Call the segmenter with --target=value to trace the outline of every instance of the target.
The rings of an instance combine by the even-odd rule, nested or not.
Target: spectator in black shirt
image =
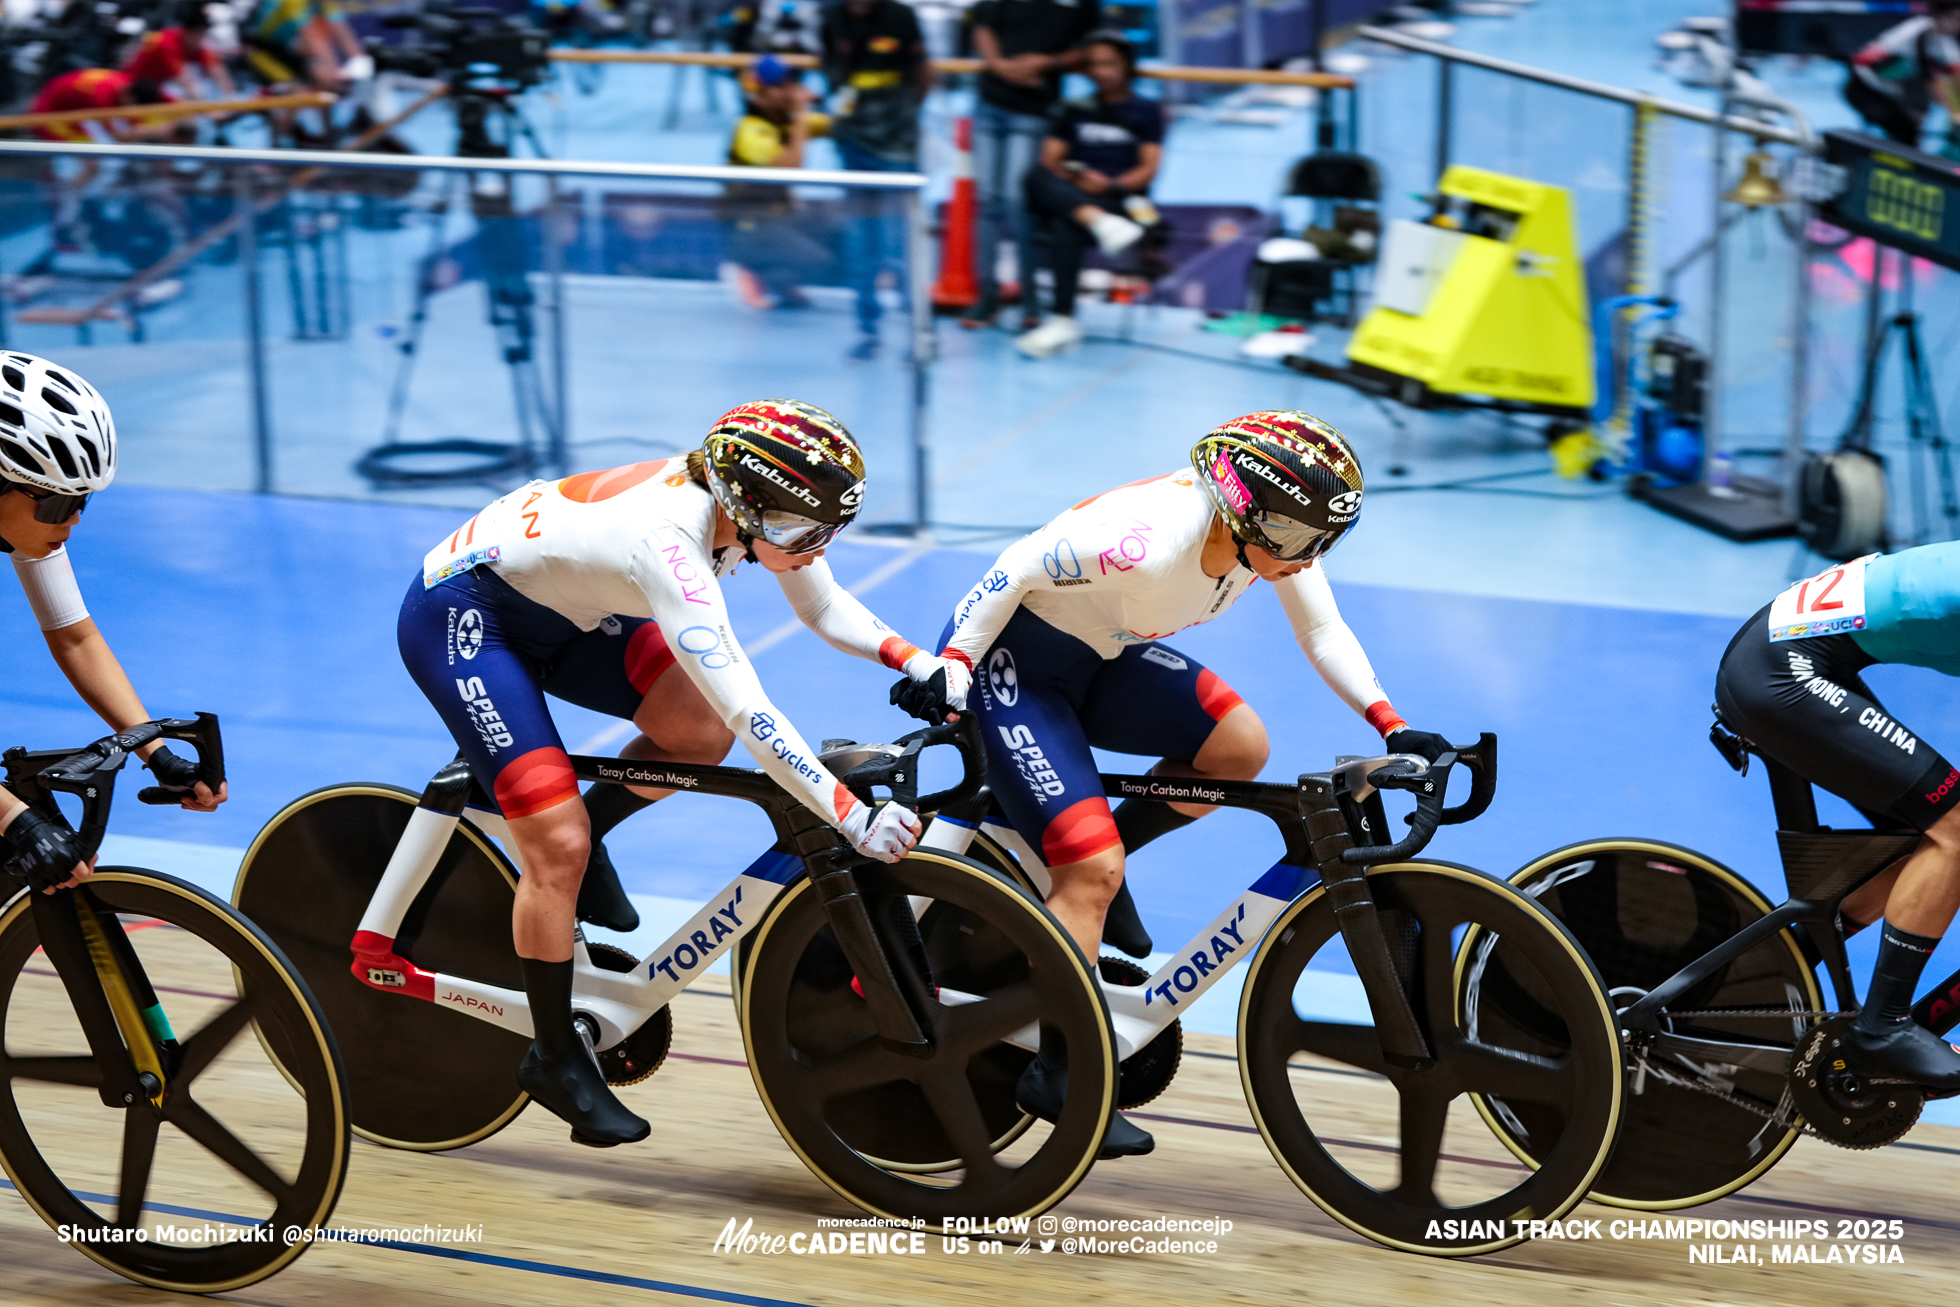
[[[1081,256],[1091,239],[1111,256],[1130,248],[1160,221],[1146,194],[1160,164],[1165,125],[1161,104],[1134,94],[1134,50],[1120,32],[1093,32],[1083,44],[1083,71],[1097,86],[1091,100],[1064,102],[1052,110],[1038,165],[1027,172],[1026,187],[1030,210],[1048,231],[1053,287],[1053,315],[1018,338],[1017,345],[1028,357],[1045,357],[1078,346],[1083,333],[1073,317]],[[1032,305],[1031,289],[1022,302]]]
[[[856,171],[917,171],[919,164],[919,112],[933,79],[923,36],[914,10],[899,0],[843,0],[825,10],[821,33],[823,70],[836,99],[837,114],[830,132],[846,169]],[[876,292],[876,278],[885,267],[902,264],[905,234],[892,192],[864,192],[853,197],[865,210],[852,223],[848,254],[861,334],[851,356],[868,359],[878,351],[877,322],[881,311]]]
[[[1022,328],[1038,324],[1032,283],[1034,262],[1031,223],[1023,201],[1025,175],[1034,163],[1046,125],[1044,115],[1058,98],[1061,73],[1079,67],[1082,53],[1072,47],[1099,24],[1099,0],[982,0],[971,9],[975,51],[985,63],[973,124],[973,160],[979,211],[976,231],[982,301],[961,322],[970,327],[990,325],[999,311],[1000,289],[995,273],[1000,240],[1010,232],[1015,242],[1022,292]]]

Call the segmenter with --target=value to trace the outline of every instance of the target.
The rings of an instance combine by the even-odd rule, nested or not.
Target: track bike
[[[1618,1010],[1631,1075],[1621,1145],[1594,1188],[1597,1202],[1657,1211],[1691,1206],[1735,1192],[1764,1174],[1806,1133],[1845,1148],[1874,1148],[1902,1137],[1916,1121],[1928,1094],[1916,1085],[1859,1075],[1831,1052],[1860,1004],[1835,918],[1841,899],[1918,846],[1920,834],[1872,813],[1870,830],[1836,830],[1820,825],[1811,784],[1716,723],[1710,736],[1737,771],[1746,773],[1750,755],[1760,759],[1770,784],[1789,899],[1777,907],[1733,870],[1690,849],[1647,839],[1599,839],[1554,850],[1524,867],[1509,879],[1566,924],[1591,955]],[[1922,996],[1913,1017],[1941,1034],[1960,1021],[1960,972]],[[1530,1159],[1529,1118],[1498,1098],[1486,1098],[1478,1106],[1497,1135],[1522,1158]],[[1836,1008],[1826,1009],[1818,968],[1828,977]]]
[[[264,933],[222,901],[179,879],[135,867],[103,866],[79,887],[50,894],[21,889],[0,910],[0,1160],[15,1191],[66,1241],[104,1267],[148,1286],[187,1292],[222,1292],[261,1281],[300,1256],[335,1207],[350,1147],[344,1078],[330,1030],[305,983]],[[200,779],[215,790],[225,779],[217,718],[203,713],[196,719],[147,722],[77,750],[8,750],[3,757],[7,789],[46,817],[61,818],[57,794],[81,800],[76,831],[84,857],[92,859],[105,833],[117,773],[132,752],[157,739],[180,740],[197,747]],[[155,788],[138,794],[146,802],[177,803],[178,797]]]
[[[1457,1257],[1493,1251],[1520,1241],[1518,1214],[1555,1220],[1583,1200],[1614,1149],[1624,1080],[1618,1027],[1592,964],[1571,933],[1529,895],[1467,866],[1415,859],[1441,825],[1470,820],[1487,809],[1496,789],[1496,739],[1489,734],[1430,763],[1409,755],[1339,759],[1332,772],[1303,775],[1295,785],[1104,774],[1108,796],[1245,808],[1271,818],[1284,838],[1286,854],[1142,982],[1106,988],[1123,1064],[1119,1107],[1148,1101],[1176,1072],[1175,1058],[1151,1055],[1176,1018],[1237,963],[1248,963],[1237,1027],[1241,1078],[1252,1115],[1275,1160],[1301,1190],[1330,1216],[1373,1240],[1408,1251]],[[1049,878],[1040,858],[984,799],[942,809],[922,844],[961,851],[1017,877],[1035,894],[1046,893]],[[1479,1092],[1518,1103],[1531,1112],[1532,1166],[1443,1152],[1446,1122],[1454,1099]],[[1320,1019],[1315,993],[1346,973],[1358,979],[1370,1021]],[[1408,836],[1390,843],[1381,790],[1411,790],[1417,799]],[[1338,1138],[1324,1118],[1333,1101],[1394,1143]],[[1471,795],[1459,808],[1443,807],[1449,774],[1460,760],[1471,771]],[[1544,1019],[1544,1028],[1515,1019],[1520,1008]]]
[[[746,938],[740,1022],[754,1083],[780,1134],[826,1185],[868,1212],[897,1219],[1035,1215],[1063,1199],[1091,1168],[1113,1109],[1117,1068],[1103,992],[1067,935],[1036,898],[1001,873],[945,851],[920,849],[893,865],[868,861],[764,773],[748,769],[573,756],[580,778],[742,798],[765,810],[778,839],[647,958],[575,938],[574,1017],[612,1085],[631,1085],[657,1072],[672,1039],[671,999]],[[433,1152],[483,1140],[509,1123],[528,1103],[514,1077],[532,1034],[509,924],[518,868],[493,840],[509,845],[504,824],[460,760],[437,773],[421,795],[386,785],[336,785],[299,798],[274,817],[245,854],[233,900],[285,947],[319,994],[348,1059],[354,1130],[382,1145]],[[909,807],[957,802],[979,790],[979,751],[971,722],[917,731],[891,746],[827,742],[823,760],[866,803],[881,790]],[[1062,1033],[1072,1066],[1066,1101],[1054,1126],[1030,1137],[1011,1087],[1031,1054],[1007,1039],[1040,1023]],[[918,797],[919,753],[932,745],[957,745],[965,775],[955,790]]]

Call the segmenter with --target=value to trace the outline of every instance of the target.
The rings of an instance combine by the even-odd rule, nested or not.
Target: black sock
[[[1126,854],[1133,853],[1159,837],[1188,825],[1197,819],[1177,812],[1170,804],[1146,800],[1128,799],[1119,804],[1114,811],[1113,818]]]
[[[584,795],[583,800],[591,827],[591,838],[596,841],[602,839],[623,820],[649,806],[656,801],[643,798],[624,785],[605,783],[591,785]]]
[[[581,1047],[571,1016],[573,965],[569,959],[561,962],[548,962],[520,956],[519,961],[534,1028],[534,1037],[546,1057],[557,1058],[568,1056]]]
[[[1907,1021],[1910,1017],[1915,992],[1925,964],[1939,942],[1939,937],[1928,937],[1902,931],[1887,920],[1883,928],[1876,967],[1860,1017],[1871,1030],[1883,1029]]]
[[[1859,922],[1841,911],[1836,916],[1836,926],[1842,938],[1848,940],[1869,926],[1870,922]]]

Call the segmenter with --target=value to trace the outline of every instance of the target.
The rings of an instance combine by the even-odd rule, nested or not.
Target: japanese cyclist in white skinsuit
[[[596,834],[670,791],[599,785],[584,804],[543,695],[632,720],[643,733],[622,752],[637,759],[718,763],[738,738],[767,773],[870,857],[896,862],[919,837],[917,817],[894,803],[874,812],[840,784],[766,694],[732,633],[719,582],[748,557],[775,575],[799,619],[832,646],[925,680],[945,665],[894,634],[836,582],[822,556],[826,544],[856,515],[864,489],[864,464],[850,433],[830,414],[791,400],[740,405],[716,422],[702,448],[686,456],[530,484],[494,502],[431,550],[404,599],[397,632],[404,662],[459,744],[479,782],[505,815],[523,865],[512,928],[534,1022],[535,1041],[518,1072],[519,1086],[573,1126],[573,1139],[600,1147],[645,1138],[649,1125],[618,1103],[571,1022],[573,923]],[[609,865],[593,855],[592,866],[623,903]],[[392,950],[392,941],[357,939],[356,947]]]
[[[1261,720],[1216,674],[1161,642],[1186,627],[1216,619],[1261,578],[1272,585],[1309,662],[1333,691],[1386,738],[1388,749],[1434,758],[1448,747],[1439,736],[1412,730],[1389,704],[1357,639],[1342,619],[1317,559],[1359,518],[1362,474],[1348,441],[1332,427],[1303,412],[1264,412],[1229,421],[1193,446],[1190,468],[1134,483],[1083,502],[1012,546],[958,605],[942,639],[942,655],[972,674],[976,694],[957,676],[947,690],[948,707],[975,711],[987,746],[989,785],[1018,832],[1048,864],[1053,884],[1047,903],[1090,959],[1105,939],[1138,957],[1151,945],[1124,887],[1125,854],[1212,811],[1203,805],[1126,801],[1111,813],[1090,747],[1161,757],[1154,774],[1213,779],[1252,779],[1268,759],[1268,740]],[[1051,1121],[1061,1106],[1065,1053],[1044,1035],[1043,1048],[1018,1085],[1024,1109]],[[1105,1157],[1149,1152],[1151,1136],[1119,1116],[1104,1143]]]
[[[116,433],[108,405],[94,389],[71,371],[30,355],[0,351],[0,551],[8,554],[57,665],[84,701],[116,731],[152,720],[83,602],[65,545],[90,496],[113,481],[116,463]],[[66,826],[26,807],[11,793],[0,787],[0,832],[32,886],[45,892],[78,884],[93,873],[80,859],[74,833]],[[142,752],[159,785],[186,808],[212,812],[227,796],[223,784],[215,794],[195,778],[196,764],[157,743]]]

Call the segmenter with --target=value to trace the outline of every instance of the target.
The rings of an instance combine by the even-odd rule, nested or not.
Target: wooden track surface
[[[315,1246],[281,1275],[223,1298],[253,1304],[631,1303],[766,1300],[804,1304],[997,1304],[1013,1300],[1116,1304],[1327,1301],[1349,1304],[1672,1304],[1923,1304],[1947,1300],[1960,1265],[1959,1130],[1922,1126],[1900,1147],[1853,1155],[1807,1139],[1750,1191],[1677,1217],[1792,1220],[1864,1216],[1904,1218],[1903,1266],[1695,1266],[1683,1241],[1536,1242],[1469,1262],[1392,1253],[1351,1233],[1313,1207],[1278,1170],[1250,1122],[1229,1040],[1189,1035],[1183,1070],[1166,1094],[1136,1115],[1159,1139],[1153,1156],[1101,1164],[1056,1214],[1064,1218],[1225,1217],[1235,1224],[1213,1255],[1014,1255],[946,1255],[930,1230],[922,1257],[716,1255],[710,1248],[730,1218],[785,1235],[857,1213],[810,1174],[778,1138],[752,1087],[724,978],[709,977],[676,1001],[674,1053],[658,1075],[622,1095],[656,1126],[650,1142],[603,1152],[570,1144],[565,1126],[534,1106],[493,1139],[449,1154],[417,1155],[358,1143],[334,1224],[352,1228],[423,1224],[483,1227],[483,1242],[434,1247]],[[10,1304],[132,1304],[183,1300],[123,1281],[60,1244],[18,1196],[0,1189],[0,1299]],[[1377,1081],[1306,1069],[1297,1077],[1330,1129],[1363,1146],[1392,1138],[1392,1119]],[[1446,1140],[1442,1186],[1492,1175],[1506,1158],[1464,1108]],[[27,1010],[72,1022],[51,978],[29,978],[7,1035],[16,1048]],[[269,1099],[285,1090],[248,1038],[233,1047],[240,1084],[261,1075]],[[192,1029],[210,1001],[165,993],[179,1029]],[[170,931],[141,935],[146,958],[171,957]],[[1364,1147],[1339,1154],[1357,1171],[1386,1157]],[[1642,1215],[1587,1205],[1574,1215],[1605,1220]],[[114,1116],[99,1107],[76,1119]]]

